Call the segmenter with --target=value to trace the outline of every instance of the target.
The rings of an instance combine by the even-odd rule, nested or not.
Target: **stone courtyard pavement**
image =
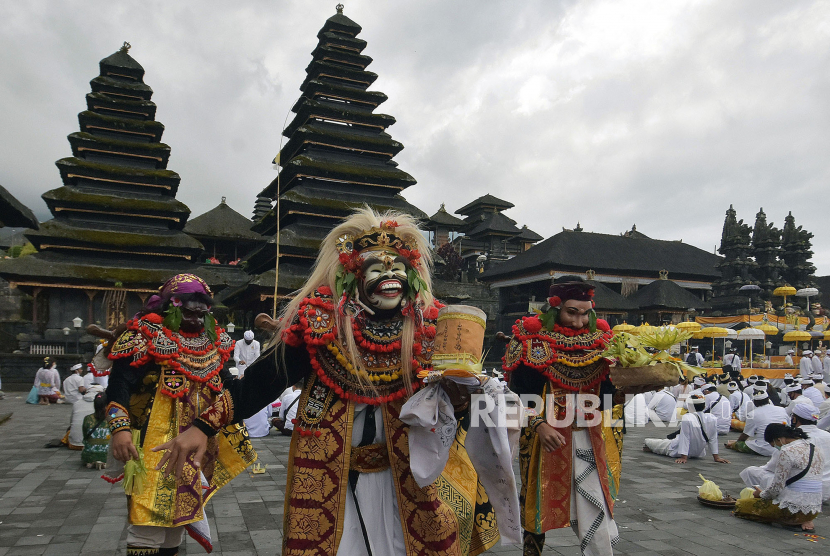
[[[79,452],[42,448],[48,440],[63,435],[72,407],[26,405],[22,394],[9,393],[0,403],[0,414],[14,412],[14,416],[0,427],[0,555],[108,556],[125,552],[126,505],[120,485],[113,486],[98,478],[101,473],[81,467]],[[625,439],[623,473],[620,496],[616,508],[616,518],[622,540],[615,549],[618,554],[700,555],[827,554],[830,547],[830,519],[821,515],[816,521],[816,532],[829,538],[813,541],[785,529],[735,519],[729,512],[702,507],[696,499],[699,472],[735,496],[743,487],[737,474],[746,465],[763,463],[760,458],[723,450],[731,465],[715,464],[710,457],[683,465],[674,464],[672,459],[642,452],[642,439],[647,436],[664,436],[667,431],[649,426],[645,428],[629,428]],[[217,556],[280,554],[286,461],[289,439],[280,435],[253,441],[268,472],[262,475],[241,474],[213,498],[208,509]],[[548,533],[546,554],[579,555],[576,536],[568,529]],[[205,554],[201,547],[189,539],[181,554]],[[519,548],[497,546],[490,553],[519,556]]]

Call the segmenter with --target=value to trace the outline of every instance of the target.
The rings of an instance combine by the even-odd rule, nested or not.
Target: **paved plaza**
[[[72,407],[25,405],[23,394],[9,393],[0,403],[0,414],[14,412],[13,417],[0,426],[0,556],[47,555],[71,556],[79,554],[97,556],[124,554],[126,507],[121,485],[113,486],[98,478],[101,473],[81,467],[79,452],[42,447],[49,440],[63,435]],[[623,472],[616,516],[622,542],[616,547],[619,554],[699,555],[822,554],[830,549],[830,519],[821,515],[816,521],[816,533],[829,537],[811,542],[808,538],[785,529],[735,519],[729,512],[702,507],[696,500],[699,472],[735,496],[743,487],[737,473],[746,465],[762,463],[760,458],[723,450],[731,465],[715,464],[710,457],[680,465],[674,464],[672,459],[642,452],[643,437],[664,436],[666,431],[649,426],[645,428],[629,428],[625,440]],[[268,465],[265,475],[241,474],[213,498],[208,508],[217,556],[272,555],[280,553],[286,463],[289,439],[278,435],[254,441],[262,463]],[[546,554],[579,555],[576,537],[569,529],[548,533]],[[181,554],[205,554],[201,547],[189,539]],[[520,548],[497,546],[491,553],[519,556]]]

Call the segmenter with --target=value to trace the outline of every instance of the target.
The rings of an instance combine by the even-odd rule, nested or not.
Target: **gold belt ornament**
[[[388,469],[390,465],[388,450],[386,444],[384,443],[356,447],[352,447],[350,459],[350,470],[358,471],[362,473],[373,473],[382,471]]]

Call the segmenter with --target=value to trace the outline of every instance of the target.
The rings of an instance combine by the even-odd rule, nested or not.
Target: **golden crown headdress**
[[[399,252],[403,249],[411,251],[417,248],[404,237],[395,232],[398,224],[393,221],[385,221],[378,227],[373,227],[356,235],[346,234],[338,238],[336,246],[339,253],[351,254],[354,250],[359,253],[365,251],[394,251]]]

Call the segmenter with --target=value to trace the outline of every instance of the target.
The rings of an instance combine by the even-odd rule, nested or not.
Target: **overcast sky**
[[[486,192],[516,204],[506,215],[546,237],[580,222],[586,231],[618,234],[636,224],[639,231],[657,239],[680,239],[712,252],[719,241],[725,212],[732,203],[742,219],[752,224],[760,206],[779,228],[789,210],[812,233],[817,275],[830,275],[830,187],[830,3],[799,1],[635,1],[555,2],[550,0],[500,1],[389,1],[349,0],[344,13],[362,26],[372,70],[380,76],[372,88],[390,96],[379,110],[398,119],[388,132],[407,147],[394,159],[419,182],[403,195],[430,215],[444,202],[450,213]],[[279,150],[283,125],[296,99],[321,26],[335,11],[336,0],[144,1],[140,2],[0,0],[0,107],[3,125],[0,137],[0,182],[44,220],[50,216],[39,195],[62,184],[54,161],[72,154],[65,136],[78,130],[77,113],[84,110],[90,80],[98,74],[98,62],[129,40],[133,57],[144,66],[172,154],[168,167],[183,177],[178,196],[198,216],[227,196],[230,206],[250,217],[256,195],[277,175],[270,162]]]

